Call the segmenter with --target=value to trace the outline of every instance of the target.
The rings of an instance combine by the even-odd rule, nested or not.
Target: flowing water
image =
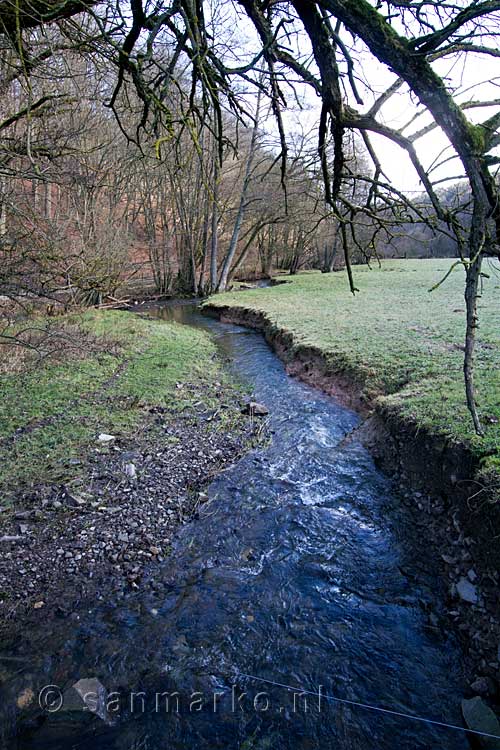
[[[269,406],[272,440],[267,446],[251,452],[212,483],[199,518],[179,530],[172,556],[157,573],[166,583],[166,594],[151,613],[150,603],[100,607],[73,624],[31,643],[32,670],[54,684],[96,676],[108,691],[120,692],[123,707],[117,719],[110,704],[102,719],[83,712],[55,712],[40,727],[11,744],[17,748],[90,748],[115,750],[226,749],[351,748],[357,750],[427,749],[456,750],[469,746],[462,732],[370,709],[366,705],[453,724],[460,724],[461,681],[457,643],[429,624],[429,614],[444,596],[424,539],[416,533],[406,510],[353,432],[359,418],[327,396],[291,378],[259,334],[206,319],[187,306],[160,308],[159,316],[210,329],[236,377],[250,385],[255,399]],[[365,705],[335,701],[325,695]]]

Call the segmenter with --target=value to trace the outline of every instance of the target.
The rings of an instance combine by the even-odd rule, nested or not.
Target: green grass
[[[86,333],[96,345],[85,352],[63,361],[42,364],[21,373],[0,375],[0,389],[2,396],[0,403],[0,487],[3,505],[11,492],[37,483],[67,481],[79,471],[73,459],[84,459],[88,452],[98,447],[97,437],[100,432],[126,437],[142,429],[151,406],[162,406],[178,414],[191,404],[196,392],[188,387],[177,388],[177,383],[203,387],[206,404],[216,403],[215,382],[228,382],[217,361],[215,347],[207,333],[176,324],[143,319],[130,313],[114,311],[92,311],[81,315],[56,320],[58,326],[68,325]]]
[[[485,468],[500,466],[500,269],[486,264],[484,270],[491,277],[485,280],[480,306],[480,326],[476,362],[478,403],[486,435],[480,439],[474,432],[465,402],[462,370],[465,317],[463,268],[457,267],[442,285],[432,292],[428,290],[441,279],[452,265],[451,259],[384,261],[381,268],[355,267],[354,274],[359,293],[353,296],[349,291],[345,273],[324,274],[309,272],[286,278],[290,283],[279,286],[226,294],[212,298],[209,303],[261,310],[279,328],[293,334],[295,344],[318,347],[324,352],[333,369],[351,374],[362,385],[366,395],[385,408],[447,438],[467,443],[484,461]]]

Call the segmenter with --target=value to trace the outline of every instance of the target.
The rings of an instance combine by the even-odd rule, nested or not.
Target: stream
[[[215,749],[268,750],[331,748],[362,750],[457,750],[470,747],[465,733],[386,711],[462,726],[460,703],[463,696],[459,647],[452,637],[430,623],[430,612],[439,613],[446,594],[435,561],[397,493],[353,434],[360,417],[325,395],[288,376],[260,334],[203,317],[190,305],[157,308],[157,316],[210,330],[236,378],[250,386],[254,399],[267,405],[272,441],[249,453],[212,483],[198,519],[179,529],[172,554],[156,572],[168,585],[161,601],[128,602],[96,607],[71,624],[64,623],[30,641],[30,668],[40,684],[69,685],[80,678],[97,678],[110,694],[119,693],[122,707],[118,718],[100,694],[98,712],[64,711],[50,712],[40,728],[15,739],[9,747],[25,750],[114,749],[127,750]]]

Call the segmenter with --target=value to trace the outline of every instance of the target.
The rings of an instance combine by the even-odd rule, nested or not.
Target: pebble
[[[114,440],[115,440],[115,436],[105,433],[100,433],[98,437],[98,442],[103,443],[108,443]]]
[[[254,401],[250,401],[241,410],[243,414],[253,416],[265,416],[269,414],[269,409],[263,404]]]
[[[471,684],[470,689],[479,695],[489,695],[494,689],[492,681],[487,677],[477,677]]]
[[[456,591],[459,597],[464,601],[475,605],[478,601],[477,587],[472,584],[468,579],[462,577],[456,584]]]
[[[126,463],[124,469],[125,474],[130,478],[134,480],[137,476],[136,466],[132,463]]]
[[[457,561],[456,558],[450,556],[445,554],[442,554],[441,557],[446,564],[451,565],[455,565]]]

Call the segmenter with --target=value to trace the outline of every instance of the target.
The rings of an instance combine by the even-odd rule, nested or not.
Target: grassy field
[[[215,356],[215,347],[208,334],[175,324],[143,319],[130,313],[113,311],[101,312],[91,311],[84,314],[50,320],[38,319],[31,323],[33,328],[51,332],[57,354],[47,358],[41,363],[32,358],[18,367],[15,360],[16,350],[10,347],[11,363],[0,375],[0,479],[1,505],[8,503],[10,493],[40,482],[67,482],[79,471],[78,462],[89,450],[101,449],[97,440],[99,432],[128,437],[141,430],[152,406],[161,406],[178,413],[189,407],[196,391],[179,386],[189,383],[203,388],[203,401],[208,405],[217,403],[216,391],[227,380]]]
[[[321,348],[336,370],[351,373],[364,383],[365,393],[371,398],[381,398],[385,408],[406,416],[432,431],[469,444],[483,458],[485,470],[500,468],[500,269],[486,264],[484,270],[491,277],[486,279],[479,307],[481,324],[477,352],[476,374],[478,402],[485,431],[484,439],[475,436],[465,402],[462,370],[465,308],[463,299],[464,273],[462,268],[456,268],[444,283],[433,291],[429,291],[452,266],[451,259],[385,261],[380,268],[355,267],[354,274],[359,293],[352,297],[344,273],[324,274],[309,272],[285,279],[291,283],[273,287],[226,294],[212,298],[211,304],[230,305],[261,310],[280,328],[292,333],[297,345],[311,345]]]

